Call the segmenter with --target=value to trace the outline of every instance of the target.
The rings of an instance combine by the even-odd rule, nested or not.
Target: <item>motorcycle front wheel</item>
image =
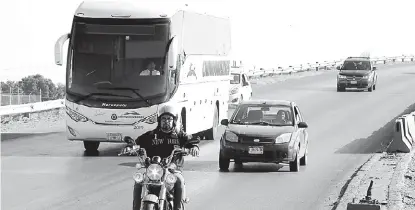
[[[154,203],[148,202],[143,202],[143,210],[156,210],[156,205]]]

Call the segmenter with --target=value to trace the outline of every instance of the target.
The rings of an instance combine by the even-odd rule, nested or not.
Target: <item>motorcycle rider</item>
[[[199,148],[198,144],[200,141],[200,137],[196,137],[197,141],[192,141],[192,144],[186,144],[187,140],[193,139],[192,135],[188,135],[177,125],[178,113],[174,106],[168,105],[161,108],[157,126],[153,131],[149,131],[138,137],[135,141],[140,147],[145,149],[148,157],[159,156],[165,158],[171,155],[175,145],[182,146],[189,149],[192,156],[199,156]],[[187,202],[185,191],[185,185],[183,175],[181,174],[181,170],[183,163],[183,158],[173,160],[177,167],[176,172],[174,173],[177,178],[174,188],[174,210],[182,210],[182,202]],[[133,205],[133,210],[139,210],[141,206],[141,199],[142,185],[135,183],[133,196],[134,200]],[[131,145],[127,145],[123,152],[131,149]]]

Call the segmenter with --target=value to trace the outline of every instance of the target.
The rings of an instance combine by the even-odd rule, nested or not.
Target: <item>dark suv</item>
[[[369,57],[348,57],[341,66],[337,67],[338,70],[340,70],[337,77],[337,90],[338,92],[347,90],[345,88],[354,88],[367,90],[371,92],[376,89],[377,79],[376,67],[373,67]]]

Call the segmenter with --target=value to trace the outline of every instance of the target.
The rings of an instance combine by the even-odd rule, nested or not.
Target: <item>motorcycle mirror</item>
[[[132,143],[135,141],[129,136],[125,136],[124,138],[124,142],[128,143]]]

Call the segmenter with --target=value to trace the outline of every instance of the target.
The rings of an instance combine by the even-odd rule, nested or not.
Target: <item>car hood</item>
[[[257,137],[276,138],[282,134],[287,133],[291,133],[295,130],[293,126],[275,126],[255,125],[245,125],[229,124],[227,130],[233,132],[238,135],[249,136]]]
[[[370,74],[370,71],[360,70],[344,70],[339,72],[339,75],[350,76],[366,76]]]

